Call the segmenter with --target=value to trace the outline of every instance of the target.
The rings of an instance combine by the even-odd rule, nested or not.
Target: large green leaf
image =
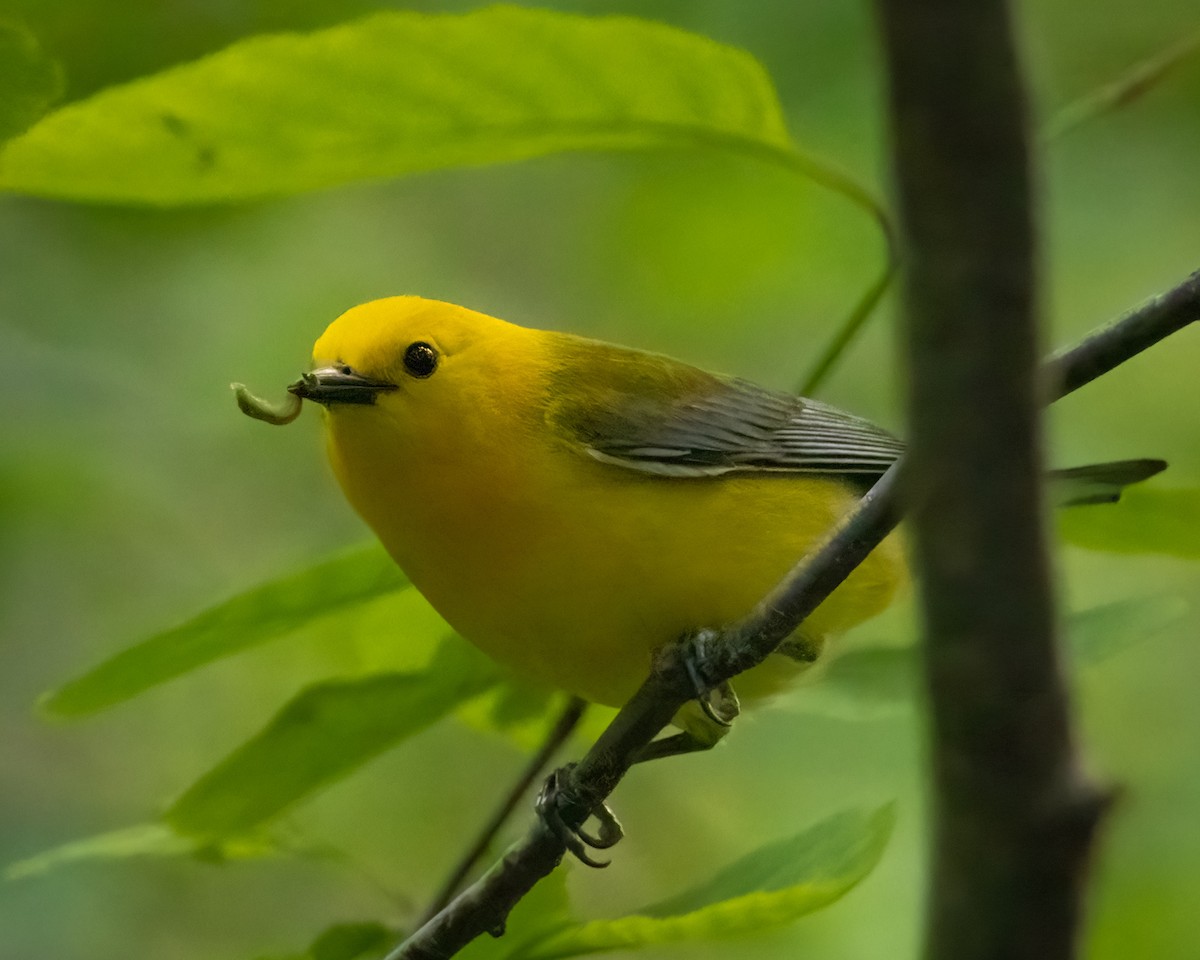
[[[227,839],[214,843],[204,842],[180,835],[161,823],[147,823],[112,831],[64,844],[10,865],[4,871],[5,880],[15,880],[42,874],[62,866],[91,861],[107,861],[143,857],[166,857],[189,856],[208,861],[255,859],[275,855],[281,851],[274,841],[264,836],[254,835]]]
[[[447,167],[517,160],[564,150],[644,148],[667,145],[716,145],[767,155],[803,169],[813,165],[789,144],[777,97],[762,66],[745,52],[660,24],[624,17],[592,18],[499,5],[460,16],[389,12],[318,32],[251,37],[203,59],[108,90],[51,114],[0,154],[0,189],[88,201],[176,204],[216,202],[290,194],[352,181]],[[826,167],[805,170],[828,182],[845,179]],[[842,181],[837,189],[857,192]]]
[[[766,845],[729,865],[709,880],[627,917],[575,924],[524,943],[511,953],[512,960],[544,960],[690,940],[702,940],[751,934],[794,921],[837,900],[869,874],[879,860],[892,831],[894,815],[890,805],[872,812],[852,811],[841,812],[792,837]]]
[[[105,708],[203,665],[276,638],[318,618],[340,613],[407,586],[407,581],[382,549],[374,545],[346,552],[288,576],[261,584],[201,613],[184,624],[155,635],[119,653],[42,698],[42,709],[61,717],[77,717]]]
[[[1071,544],[1091,549],[1123,553],[1154,553],[1194,559],[1200,558],[1200,489],[1178,489],[1135,486],[1125,490],[1119,503],[1074,508],[1059,512],[1058,521],[1060,533]]]
[[[21,133],[42,116],[53,102],[62,94],[63,80],[60,67],[42,52],[33,36],[26,29],[14,24],[0,21],[0,143]]]
[[[386,673],[316,684],[299,693],[260,731],[192,785],[164,814],[166,821],[182,834],[216,839],[246,833],[326,784],[342,777],[394,745],[434,723],[464,700],[485,690],[499,679],[495,666],[457,637],[445,642],[426,671],[412,673]]]

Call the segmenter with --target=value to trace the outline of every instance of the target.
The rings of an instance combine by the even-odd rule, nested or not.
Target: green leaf
[[[511,955],[522,960],[543,960],[667,943],[745,935],[786,924],[834,902],[867,876],[878,862],[890,836],[894,821],[893,808],[889,805],[874,811],[841,812],[790,838],[767,845],[729,865],[710,880],[637,913],[613,920],[600,920],[576,924],[523,944]]]
[[[365,960],[383,956],[390,947],[402,939],[403,932],[374,921],[336,923],[322,931],[303,952],[259,958],[259,960]]]
[[[42,874],[63,865],[98,859],[122,859],[147,856],[176,856],[188,853],[197,846],[196,841],[179,836],[164,825],[152,823],[112,831],[61,845],[10,865],[6,868],[5,877],[9,881]]]
[[[0,21],[0,143],[22,133],[44,114],[52,103],[62,95],[64,84],[60,66],[42,52],[35,38],[24,28],[12,23]]]
[[[504,737],[523,751],[531,753],[537,750],[544,740],[568,701],[568,695],[524,682],[507,674],[497,685],[483,695],[465,703],[456,710],[456,718],[475,730]]]
[[[332,925],[316,937],[305,953],[301,955],[302,960],[360,960],[360,958],[380,956],[392,945],[399,941],[401,934],[396,930],[377,922],[353,922]]]
[[[398,931],[379,923],[361,922],[336,924],[321,933],[309,947],[307,954],[312,960],[357,960],[363,956],[376,956],[399,939]]]
[[[1117,504],[1075,507],[1057,514],[1060,533],[1071,544],[1089,549],[1121,553],[1154,553],[1193,559],[1200,558],[1200,489],[1178,489],[1135,486],[1126,490]]]
[[[415,673],[387,673],[321,683],[304,689],[260,731],[192,785],[164,814],[166,821],[180,833],[209,839],[242,834],[272,818],[321,787],[344,776],[387,749],[434,723],[463,701],[484,691],[498,680],[497,668],[457,637],[445,642],[427,670]]]
[[[522,752],[531,754],[538,750],[559,720],[570,699],[570,695],[525,682],[511,675],[506,675],[497,685],[486,693],[463,704],[455,713],[456,718],[471,728],[481,732],[498,735],[506,739]],[[571,737],[577,742],[587,746],[599,738],[617,713],[616,709],[590,703]]]
[[[880,646],[853,649],[836,656],[818,681],[796,694],[795,705],[805,711],[852,721],[880,719],[910,709],[916,698],[919,681],[916,649],[909,647]],[[1076,612],[1067,617],[1064,633],[1067,645],[1076,663],[1087,666],[1098,665],[1128,648],[1150,639],[1180,622],[1190,613],[1191,605],[1178,595],[1159,595],[1122,600]]]
[[[797,154],[790,145],[776,94],[763,68],[747,53],[658,23],[623,17],[587,17],[498,5],[460,16],[389,12],[309,34],[280,34],[249,38],[200,60],[105,91],[56,111],[9,146],[0,158],[0,188],[16,192],[89,201],[164,204],[210,203],[291,194],[353,181],[448,167],[512,161],[568,150],[640,149],[664,146],[718,146],[772,156],[845,192],[861,194],[840,173]]]
[[[5,880],[14,880],[42,874],[62,866],[97,860],[115,860],[143,857],[191,856],[209,862],[260,858],[274,855],[280,852],[275,843],[266,837],[254,836],[232,838],[216,843],[202,842],[180,835],[162,823],[149,823],[112,831],[64,844],[10,865],[5,872]]]
[[[864,721],[893,716],[912,707],[919,682],[916,651],[913,647],[878,646],[852,649],[834,656],[826,671],[813,683],[798,691],[794,703],[798,708],[808,712],[850,721]]]
[[[180,626],[167,630],[119,653],[42,698],[41,707],[49,713],[66,718],[89,714],[130,698],[146,690],[213,661],[280,637],[315,619],[339,613],[405,587],[408,582],[381,548],[374,545],[346,552],[288,576],[259,585],[209,609]]]
[[[1072,652],[1081,663],[1097,664],[1159,634],[1184,620],[1190,614],[1191,606],[1185,598],[1177,595],[1161,595],[1119,601],[1095,607],[1074,614],[1068,619],[1067,637]]]

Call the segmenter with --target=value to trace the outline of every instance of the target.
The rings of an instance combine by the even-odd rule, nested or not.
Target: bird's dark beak
[[[379,393],[396,390],[397,386],[392,383],[363,376],[343,364],[318,368],[302,374],[300,379],[287,388],[290,393],[300,398],[327,405],[340,404],[356,404],[367,405],[374,404]]]

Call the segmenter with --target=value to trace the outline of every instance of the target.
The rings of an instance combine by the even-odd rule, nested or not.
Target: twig
[[[810,397],[814,396],[862,330],[891,284],[899,265],[891,234],[885,233],[887,244],[885,267],[879,277],[864,293],[850,314],[835,332],[798,389],[800,395]]]
[[[524,838],[511,846],[497,863],[438,914],[389,954],[387,960],[446,960],[481,933],[500,933],[511,908],[542,878],[556,867],[565,852],[562,843],[537,819]],[[678,707],[694,695],[677,644],[661,650],[650,677],[623,708],[576,768],[573,783],[579,802],[563,818],[578,824],[616,786],[635,754],[669,724]],[[807,610],[813,609],[840,583],[828,568],[841,562],[843,549],[855,552],[883,540],[894,521],[896,471],[884,476],[889,487],[881,491],[878,485],[837,534],[827,542],[810,564],[805,561],[787,579],[788,585],[804,577],[815,587],[790,612],[793,629]],[[1115,358],[1125,342],[1125,355],[1115,362],[1129,359],[1158,339],[1151,334],[1157,326],[1169,333],[1183,326],[1178,317],[1154,309],[1153,303],[1147,312],[1135,311],[1103,334],[1113,346],[1108,355]],[[1063,383],[1088,382],[1079,372],[1094,362],[1089,341],[1058,356],[1053,363]],[[1186,322],[1200,320],[1200,301],[1188,300],[1192,314]],[[751,621],[741,622],[738,634],[754,630]],[[788,623],[776,619],[772,632],[782,630]],[[863,511],[876,519],[857,520]],[[1157,301],[1175,299],[1173,291]],[[772,618],[770,610],[761,610],[763,617]],[[709,656],[721,656],[710,646]],[[1126,341],[1124,330],[1134,331]],[[789,592],[782,586],[774,592]]]
[[[1126,360],[1195,321],[1200,314],[1200,269],[1171,290],[1152,299],[1090,335],[1074,348],[1054,355],[1046,365],[1045,378],[1052,399],[1058,399],[1108,372]]]
[[[532,785],[545,770],[556,752],[575,730],[586,711],[587,702],[577,697],[571,697],[547,735],[489,821],[482,829],[474,843],[463,856],[427,909],[418,926],[423,925],[451,901],[480,859],[485,855],[501,829]]]
[[[1117,79],[1071,102],[1058,111],[1044,127],[1043,140],[1050,141],[1093,119],[1137,101],[1160,83],[1187,58],[1200,52],[1200,32],[1196,32],[1136,64]]]

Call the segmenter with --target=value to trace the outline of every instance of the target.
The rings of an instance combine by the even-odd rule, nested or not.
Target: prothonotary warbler
[[[902,441],[869,422],[825,404],[704,371],[667,357],[562,333],[528,329],[449,303],[405,295],[367,303],[342,314],[315,342],[312,367],[290,391],[323,405],[331,465],[347,497],[420,592],[461,635],[515,672],[599,703],[620,706],[648,674],[652,651],[692,628],[721,625],[747,613],[849,510],[904,449]],[[753,700],[776,691],[816,657],[828,639],[885,609],[907,579],[901,544],[894,535],[879,546],[768,661],[736,679],[741,698]],[[1163,469],[1162,461],[1143,460],[1063,471],[1060,477],[1077,501],[1115,499],[1120,487]],[[675,718],[697,740],[712,743],[721,732],[696,708]]]

